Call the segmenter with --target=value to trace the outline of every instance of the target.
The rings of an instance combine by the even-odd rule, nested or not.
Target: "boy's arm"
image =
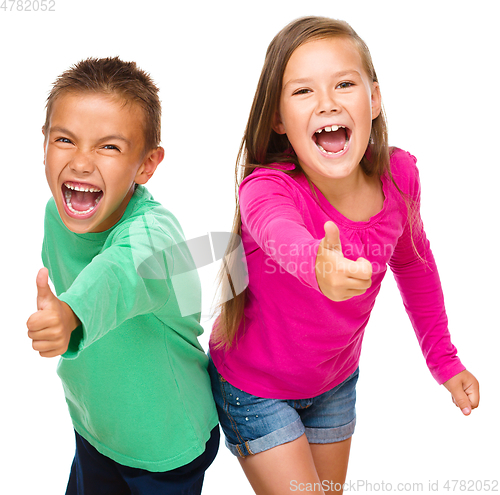
[[[159,208],[138,216],[113,233],[108,246],[82,269],[70,287],[56,296],[62,308],[71,309],[76,319],[76,329],[72,322],[68,347],[66,331],[66,350],[63,357],[73,359],[84,349],[126,321],[136,316],[156,313],[169,301],[171,294],[169,279],[174,275],[174,265],[178,269],[190,263],[186,271],[194,267],[189,251],[182,241],[182,234],[178,227],[165,213],[163,209]],[[173,241],[171,233],[178,242]],[[175,305],[171,308],[175,314]]]
[[[32,347],[43,357],[53,357],[64,354],[67,351],[72,331],[81,324],[80,322],[70,307],[64,302],[59,300],[52,292],[48,283],[48,269],[42,268],[39,272],[36,279],[37,289],[37,307],[38,311],[29,318],[27,324],[28,330],[28,335],[32,340]]]
[[[78,353],[128,320],[137,316],[155,313],[166,304],[171,295],[168,281],[174,273],[174,259],[176,264],[182,263],[178,251],[183,249],[176,244],[167,232],[169,226],[162,226],[156,215],[151,212],[139,217],[115,235],[112,244],[95,257],[81,272],[67,291],[59,295],[59,299],[67,303],[81,322],[81,326],[71,337],[66,358],[76,357]]]

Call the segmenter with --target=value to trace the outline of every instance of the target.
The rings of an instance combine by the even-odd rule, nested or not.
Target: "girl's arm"
[[[278,175],[271,175],[252,177],[253,173],[240,187],[239,201],[242,222],[251,237],[264,252],[268,256],[285,270],[296,277],[304,284],[319,291],[315,273],[315,261],[321,239],[315,239],[307,229],[293,190],[286,180]]]
[[[451,342],[440,279],[435,261],[420,218],[420,193],[415,196],[413,225],[408,221],[389,261],[389,265],[393,273],[407,312],[430,371],[440,385],[465,369],[457,355],[457,350]]]
[[[412,234],[408,224],[400,238],[389,263],[402,297],[404,305],[413,327],[430,371],[436,380],[441,384],[465,369],[458,357],[456,347],[452,344],[448,328],[448,322],[440,280],[436,264],[418,214],[416,225],[419,231]]]
[[[264,252],[289,273],[295,276],[304,284],[320,292],[333,301],[343,301],[364,293],[371,285],[372,265],[362,257],[355,261],[347,259],[343,256],[340,244],[338,229],[333,222],[325,222],[323,239],[315,239],[307,229],[302,214],[300,200],[295,197],[295,191],[283,177],[269,174],[264,177],[258,176],[246,181],[240,189],[240,210],[243,223],[254,240]]]
[[[399,239],[389,263],[402,297],[404,305],[431,373],[439,384],[444,384],[452,394],[454,402],[460,407],[465,414],[469,414],[471,408],[477,407],[479,400],[479,389],[477,381],[464,367],[457,355],[457,351],[451,340],[441,284],[436,264],[425,233],[420,215],[420,185],[414,157],[413,167],[409,182],[409,194],[413,201],[413,222],[407,221],[404,231]]]

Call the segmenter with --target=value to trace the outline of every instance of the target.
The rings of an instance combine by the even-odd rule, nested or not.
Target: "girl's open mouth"
[[[62,189],[65,209],[67,214],[72,217],[82,219],[87,218],[93,215],[103,195],[103,191],[96,186],[89,184],[73,182],[64,182]]]
[[[346,150],[348,146],[351,133],[351,130],[341,125],[332,125],[316,130],[312,138],[319,150],[329,155],[334,155],[339,154]]]

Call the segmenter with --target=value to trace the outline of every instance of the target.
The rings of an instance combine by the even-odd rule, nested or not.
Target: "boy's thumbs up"
[[[50,288],[48,281],[48,272],[47,268],[43,268],[39,270],[36,278],[37,292],[37,309],[41,310],[45,309],[49,303],[58,298],[53,294]]]
[[[37,312],[31,315],[27,322],[28,335],[32,342],[33,349],[39,352],[42,357],[53,357],[64,354],[67,351],[72,331],[80,325],[80,321],[72,310],[70,306],[64,302],[59,300],[50,289],[48,281],[48,269],[42,268],[38,273],[36,278],[37,290]]]

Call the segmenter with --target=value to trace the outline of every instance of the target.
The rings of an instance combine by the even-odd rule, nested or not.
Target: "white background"
[[[353,441],[348,480],[373,483],[424,483],[439,481],[441,494],[446,480],[499,480],[499,419],[498,324],[500,262],[498,254],[499,124],[498,14],[493,1],[334,1],[188,1],[184,2],[55,0],[55,12],[0,11],[0,140],[2,176],[2,295],[0,299],[2,320],[1,395],[1,494],[63,494],[74,450],[73,434],[54,360],[42,359],[31,349],[24,322],[35,309],[35,277],[39,268],[44,206],[50,195],[42,164],[42,133],[45,99],[56,76],[82,58],[118,55],[149,71],[160,88],[163,107],[163,143],[167,157],[148,186],[154,196],[178,217],[188,238],[230,229],[234,210],[232,170],[268,43],[287,22],[304,15],[323,15],[347,20],[369,45],[379,78],[389,124],[390,142],[417,155],[423,188],[423,219],[440,269],[453,341],[463,362],[481,382],[482,406],[466,419],[453,405],[446,389],[437,385],[427,370],[391,274],[385,281],[365,337],[358,394],[358,425]],[[207,473],[204,494],[248,494],[252,492],[237,462],[222,444],[217,458]],[[206,311],[214,290],[212,284],[215,268],[202,269]],[[211,322],[205,317],[203,344],[206,348]]]

